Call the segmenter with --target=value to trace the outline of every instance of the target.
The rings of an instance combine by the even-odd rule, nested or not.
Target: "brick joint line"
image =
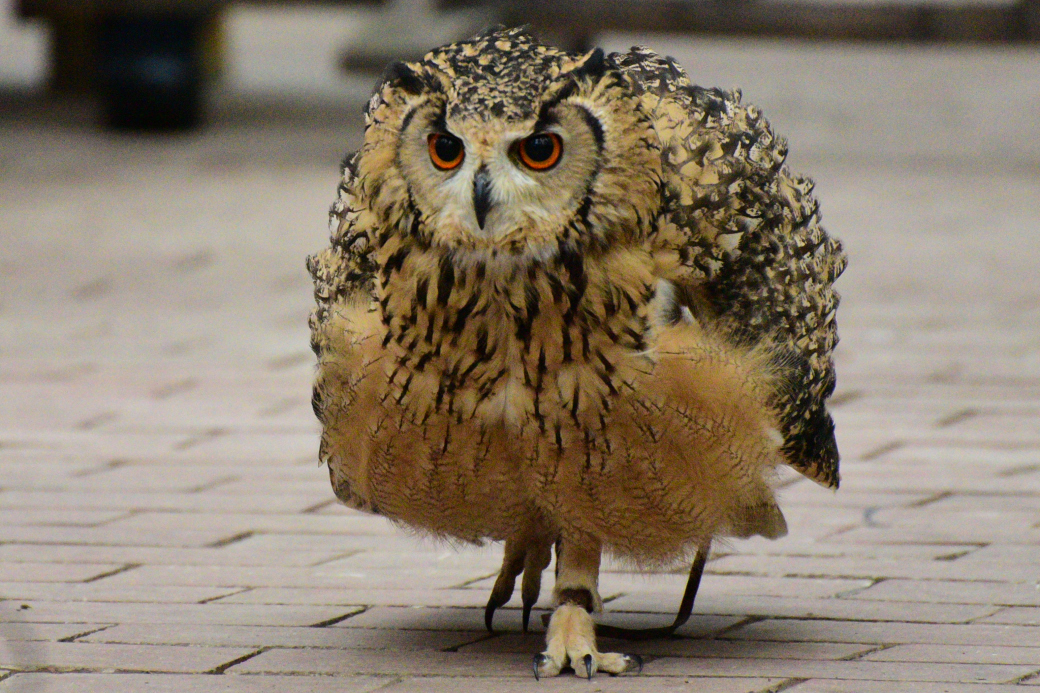
[[[228,669],[251,659],[272,648],[265,646],[255,651],[239,657],[218,666],[204,673],[206,674],[213,675],[222,675]]]
[[[369,606],[363,606],[358,610],[313,624],[309,627],[316,628],[322,628],[337,624],[353,617],[361,614],[368,610]]]
[[[478,582],[494,577],[498,576],[498,571],[487,574],[483,574],[477,577],[466,580],[450,587],[450,589],[461,589],[466,588]]]
[[[57,640],[57,642],[64,643],[69,643],[74,642],[80,638],[86,637],[106,630],[116,626],[116,624],[109,624],[101,627],[79,633],[63,638]]]
[[[937,502],[953,497],[955,494],[950,491],[942,491],[923,499],[909,503],[902,507],[909,508],[922,508]]]
[[[333,505],[339,502],[335,497],[331,499],[325,500],[308,507],[302,510],[301,513],[306,514],[313,514],[325,508]]]
[[[488,641],[499,637],[499,633],[486,633],[472,640],[442,649],[441,652],[448,653],[457,653],[462,648]]]
[[[74,478],[78,478],[89,477],[94,475],[101,474],[133,464],[131,460],[117,458],[109,461],[97,467],[91,467],[77,472],[73,472],[70,476]]]
[[[1040,669],[1037,670],[1016,679],[1011,680],[1009,683],[1018,685],[1026,683],[1033,680],[1040,679]]]
[[[88,578],[81,581],[81,584],[93,583],[94,582],[139,568],[143,564],[137,563],[129,563],[120,567]]]
[[[792,688],[810,680],[807,678],[790,678],[772,686],[755,693],[781,693],[781,692]]]
[[[221,477],[207,483],[185,489],[184,493],[200,493],[211,490],[228,483],[232,483],[239,480],[239,477],[235,476],[227,476]]]
[[[882,644],[858,653],[856,653],[838,659],[837,661],[856,661],[864,658],[868,656],[897,646],[896,644]]]
[[[745,618],[732,625],[723,628],[712,635],[712,639],[718,639],[740,629],[753,624],[769,620],[769,617],[757,615],[752,615]]]
[[[980,415],[980,411],[974,408],[963,408],[939,419],[936,423],[936,428],[947,428],[951,427]]]
[[[890,453],[905,447],[906,443],[902,441],[894,441],[882,445],[861,455],[860,458],[861,461],[872,461],[880,458]]]
[[[252,591],[256,588],[252,587],[247,587],[235,591],[204,599],[198,601],[197,604],[206,604],[215,602],[220,600],[239,595]]]
[[[220,539],[209,544],[204,545],[205,548],[223,548],[229,545],[240,542],[255,536],[257,532],[251,530],[238,533],[222,539]]]

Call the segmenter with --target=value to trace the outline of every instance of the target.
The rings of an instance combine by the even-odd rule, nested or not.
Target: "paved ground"
[[[74,693],[577,690],[836,693],[1040,691],[1040,188],[1040,60],[1036,51],[967,52],[647,41],[680,57],[702,83],[741,84],[793,141],[792,163],[816,176],[828,227],[847,242],[852,264],[842,281],[840,387],[834,401],[844,459],[844,483],[837,495],[797,480],[782,492],[791,534],[781,541],[732,542],[714,555],[692,620],[675,639],[628,646],[648,659],[641,678],[532,681],[528,665],[543,636],[520,636],[517,609],[501,613],[502,636],[485,635],[480,614],[500,558],[497,547],[454,550],[337,506],[316,456],[316,428],[308,403],[312,365],[305,324],[310,298],[302,257],[325,242],[324,214],[336,186],[335,162],[359,138],[357,110],[265,110],[258,104],[224,103],[214,128],[195,136],[145,140],[99,135],[85,125],[22,105],[0,124],[0,691]],[[669,619],[683,589],[681,575],[642,576],[613,571],[602,580],[611,622],[650,626]]]

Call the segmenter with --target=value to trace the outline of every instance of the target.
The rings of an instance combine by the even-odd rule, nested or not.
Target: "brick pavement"
[[[715,551],[693,617],[676,639],[623,646],[648,660],[641,678],[532,681],[528,657],[540,649],[542,634],[520,635],[516,603],[501,613],[497,638],[482,632],[482,611],[500,556],[498,547],[453,549],[337,506],[316,453],[316,427],[308,403],[312,364],[305,323],[311,297],[301,258],[325,242],[323,216],[335,188],[335,161],[358,137],[357,107],[294,114],[228,106],[205,134],[144,140],[107,136],[23,111],[0,124],[0,691],[125,692],[523,691],[546,690],[844,693],[1040,691],[1040,419],[1040,61],[1036,52],[916,50],[647,41],[679,58],[702,83],[741,84],[793,143],[792,163],[817,177],[827,226],[846,241],[853,263],[839,285],[845,297],[835,412],[844,458],[843,488],[835,495],[791,476],[782,497],[792,530],[784,540],[731,542]],[[683,581],[680,574],[634,575],[612,565],[602,580],[611,622],[637,626],[664,622],[678,603]]]

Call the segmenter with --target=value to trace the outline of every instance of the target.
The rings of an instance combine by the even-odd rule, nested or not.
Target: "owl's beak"
[[[491,179],[487,168],[482,165],[477,171],[474,178],[474,184],[473,201],[475,214],[479,228],[483,230],[487,214],[492,204],[491,197]]]

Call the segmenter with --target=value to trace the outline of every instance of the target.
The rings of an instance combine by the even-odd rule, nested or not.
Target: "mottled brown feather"
[[[521,30],[496,31],[432,52],[420,63],[395,68],[378,88],[367,109],[365,144],[346,162],[338,201],[332,206],[332,245],[309,259],[317,305],[311,319],[312,343],[318,358],[313,407],[323,426],[321,459],[328,463],[336,494],[345,502],[438,535],[474,542],[523,536],[591,537],[620,556],[645,564],[673,561],[713,536],[783,535],[785,527],[770,485],[775,466],[786,462],[824,485],[837,485],[837,450],[824,402],[833,387],[834,311],[838,301],[831,285],[845,264],[839,245],[820,229],[810,182],[792,176],[783,165],[784,145],[754,108],[740,105],[738,95],[692,87],[681,68],[641,48],[624,55],[573,55],[539,44]],[[438,110],[459,127],[525,127],[562,104],[585,110],[599,130],[600,160],[565,219],[531,219],[513,233],[489,238],[438,227],[434,215],[417,207],[401,159],[401,133],[414,113]]]

